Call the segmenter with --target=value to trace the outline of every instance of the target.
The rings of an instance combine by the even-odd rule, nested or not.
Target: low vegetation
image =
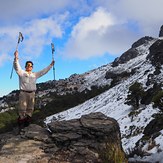
[[[0,131],[1,133],[4,132],[11,130],[16,126],[17,113],[17,109],[13,110],[7,111],[6,112],[0,113]]]
[[[135,82],[134,84],[129,87],[129,92],[128,92],[129,94],[128,95],[125,103],[129,105],[132,105],[135,110],[138,109],[141,102],[141,100],[145,94],[145,93],[144,91],[141,83]]]
[[[103,162],[104,163],[128,163],[128,162],[124,153],[120,147],[117,147],[119,146],[114,144],[116,143],[106,143],[106,151],[99,152],[102,154],[100,155]]]

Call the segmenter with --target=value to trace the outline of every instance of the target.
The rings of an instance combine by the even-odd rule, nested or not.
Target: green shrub
[[[18,116],[17,114],[17,110],[15,109],[16,110],[5,111],[7,112],[0,113],[0,132],[5,132],[13,129],[14,126],[15,128],[16,124],[16,120]]]
[[[141,83],[135,82],[134,84],[129,87],[129,92],[128,92],[129,94],[128,95],[125,103],[129,105],[131,105],[135,108],[133,109],[138,109],[140,104],[141,99],[143,98],[145,93],[144,91]]]
[[[153,107],[158,107],[162,112],[163,110],[163,91],[162,90],[160,91],[154,96],[153,95],[152,102],[154,103]]]
[[[126,163],[128,162],[125,156],[125,154],[119,146],[115,144],[111,143],[106,143],[106,150],[102,151],[100,154],[101,158],[103,162],[104,163]]]

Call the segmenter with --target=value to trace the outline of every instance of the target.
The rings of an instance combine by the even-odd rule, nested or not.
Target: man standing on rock
[[[42,70],[38,72],[32,72],[33,68],[33,62],[31,61],[27,61],[25,65],[25,70],[22,69],[19,63],[18,55],[18,51],[15,51],[14,56],[15,56],[14,61],[14,67],[19,77],[19,87],[20,91],[19,98],[19,105],[18,112],[19,116],[17,121],[18,123],[19,129],[21,129],[28,126],[30,124],[32,115],[34,110],[35,97],[36,87],[36,81],[37,79],[45,74],[51,69],[55,62],[56,61],[52,60],[51,64]]]

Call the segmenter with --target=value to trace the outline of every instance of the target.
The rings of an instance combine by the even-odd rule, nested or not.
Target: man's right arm
[[[15,51],[14,56],[15,56],[14,61],[13,65],[14,63],[14,67],[18,75],[21,75],[22,69],[19,63],[18,52],[19,51]]]

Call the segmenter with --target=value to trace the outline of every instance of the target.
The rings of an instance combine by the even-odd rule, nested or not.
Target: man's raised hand
[[[17,49],[14,53],[15,58],[18,59],[18,52]]]

